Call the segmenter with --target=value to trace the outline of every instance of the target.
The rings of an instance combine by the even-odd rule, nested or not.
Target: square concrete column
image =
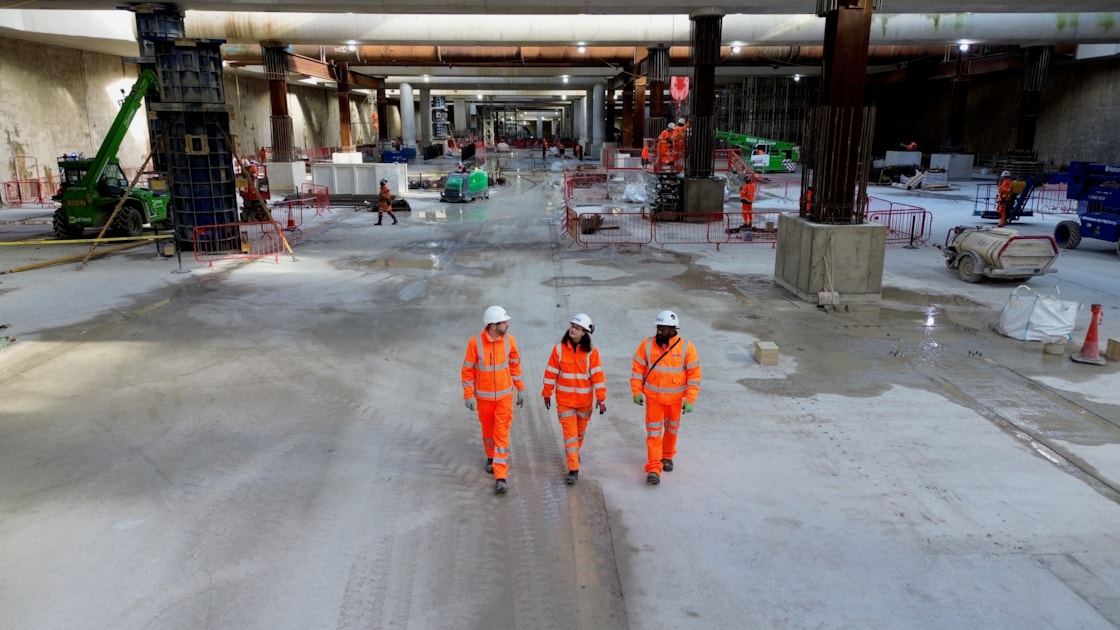
[[[885,225],[873,223],[835,225],[814,223],[797,215],[783,214],[779,216],[775,266],[775,281],[804,301],[818,303],[818,292],[830,289],[840,294],[840,303],[878,303],[881,298],[882,277],[887,229]]]

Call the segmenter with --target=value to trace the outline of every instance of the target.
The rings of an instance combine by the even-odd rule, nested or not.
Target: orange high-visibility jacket
[[[472,398],[491,400],[500,400],[511,397],[515,392],[524,390],[520,357],[516,342],[512,335],[507,334],[501,339],[494,341],[484,331],[469,341],[461,371],[461,378],[464,395],[464,400]]]
[[[604,402],[606,398],[605,376],[602,367],[598,349],[593,346],[589,353],[577,347],[561,342],[554,347],[550,356],[548,365],[544,372],[542,398],[550,398],[555,388],[557,406],[580,408],[590,407],[596,402]]]
[[[685,150],[685,146],[687,137],[687,130],[690,123],[676,126],[672,133],[672,139],[673,151],[679,154],[683,154]]]
[[[379,191],[379,206],[385,210],[389,209],[391,205],[391,192],[387,184],[382,184]]]
[[[1009,201],[1013,188],[1013,183],[1011,177],[1001,178],[998,184],[998,201],[1005,202]]]
[[[669,341],[669,348],[661,348],[651,336],[639,345],[632,360],[632,371],[630,382],[632,395],[644,394],[650,401],[665,404],[679,404],[682,399],[692,403],[696,402],[702,376],[700,363],[694,345],[678,336]]]
[[[739,192],[739,198],[742,203],[753,204],[756,193],[756,185],[752,178],[752,180],[743,184]]]

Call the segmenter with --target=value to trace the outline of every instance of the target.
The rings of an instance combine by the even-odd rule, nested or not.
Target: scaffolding
[[[800,144],[803,140],[804,128],[810,90],[806,80],[795,81],[788,77],[745,77],[741,84],[725,86],[717,90],[715,118],[717,130],[734,132]]]

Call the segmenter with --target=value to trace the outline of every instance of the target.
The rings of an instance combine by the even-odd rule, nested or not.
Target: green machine
[[[716,139],[744,152],[744,160],[749,153],[751,168],[757,172],[794,172],[800,159],[799,152],[799,146],[792,143],[751,136],[749,135],[717,130],[715,134]]]
[[[125,99],[95,157],[91,159],[79,159],[74,155],[61,157],[58,161],[61,184],[58,193],[51,198],[60,204],[53,217],[53,229],[58,239],[74,239],[83,237],[84,228],[103,228],[122,197],[128,195],[109,229],[116,236],[139,236],[146,222],[157,226],[168,220],[169,198],[165,193],[139,187],[128,190],[129,183],[118,162],[117,153],[132,121],[147,94],[156,88],[157,78],[152,70],[144,70]]]
[[[440,195],[440,202],[470,202],[479,197],[489,199],[489,176],[485,171],[476,169],[468,172],[451,174],[447,177],[445,185]]]

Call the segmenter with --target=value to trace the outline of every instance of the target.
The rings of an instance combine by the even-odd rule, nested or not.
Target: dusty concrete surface
[[[882,304],[824,310],[797,300],[773,284],[774,253],[768,245],[578,248],[558,235],[559,175],[510,167],[508,184],[474,204],[439,204],[437,192],[414,192],[399,226],[374,226],[375,215],[342,207],[308,220],[293,257],[206,265],[157,257],[149,246],[88,264],[0,275],[0,318],[19,339],[0,356],[0,627],[101,628],[623,628],[779,628],[1113,627],[1120,624],[1120,506],[1120,390],[1116,364],[1089,368],[990,330],[1014,283],[961,284],[935,249],[888,246]],[[629,402],[630,357],[662,308],[676,309],[704,367],[697,412],[684,416],[677,465],[657,488],[645,485],[642,409]],[[524,360],[528,403],[514,417],[510,494],[496,497],[485,471],[477,423],[461,403],[459,370],[467,338],[480,330],[481,311],[492,302],[507,307]],[[559,425],[538,397],[547,356],[573,312],[591,314],[608,379],[608,411],[590,424],[579,484],[567,488]],[[1117,335],[1120,306],[1115,252],[1089,245],[1062,255],[1058,274],[1030,281],[1034,288],[1105,305],[1104,337]],[[965,196],[906,201],[935,211],[937,240],[948,226],[971,221]],[[63,255],[62,245],[0,249],[0,270]],[[782,350],[778,367],[760,367],[750,354],[757,340],[774,341]],[[44,232],[43,225],[0,225],[5,240]],[[1023,231],[1049,232],[1057,217],[1037,217]],[[1069,348],[1076,352],[1088,321],[1087,306]]]

